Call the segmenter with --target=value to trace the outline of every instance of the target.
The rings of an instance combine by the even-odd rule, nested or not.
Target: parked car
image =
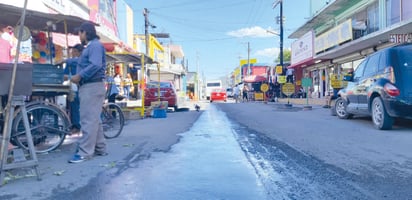
[[[378,129],[383,130],[391,129],[394,122],[394,118],[398,117],[412,119],[412,44],[406,44],[387,48],[379,51],[367,57],[362,61],[354,72],[352,76],[345,78],[348,82],[347,86],[338,92],[338,98],[335,103],[334,110],[339,118],[345,119],[350,118],[354,115],[371,115],[374,126]]]
[[[210,102],[217,101],[222,101],[226,102],[227,100],[227,94],[225,90],[223,89],[213,89],[211,93]]]
[[[152,102],[157,102],[159,98],[159,94],[160,96],[160,101],[167,101],[168,103],[168,107],[173,107],[176,111],[178,108],[178,101],[177,94],[176,90],[174,86],[171,82],[163,82],[151,81],[146,84],[144,100],[144,105],[146,106],[150,106]],[[160,94],[159,93],[159,83],[160,85]]]
[[[227,98],[233,98],[233,89],[231,88],[227,88],[226,90]]]

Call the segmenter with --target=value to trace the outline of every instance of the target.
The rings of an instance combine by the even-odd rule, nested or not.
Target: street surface
[[[412,154],[410,150],[412,142],[412,123],[408,120],[397,121],[394,130],[386,131],[375,130],[369,118],[361,117],[350,120],[342,120],[330,115],[330,111],[315,104],[312,110],[302,110],[302,105],[295,105],[291,108],[285,108],[283,103],[209,103],[201,102],[201,112],[193,111],[193,105],[190,111],[171,113],[164,119],[146,119],[129,121],[120,137],[108,141],[110,156],[96,158],[80,164],[68,164],[67,160],[73,151],[74,146],[70,140],[58,151],[44,155],[39,155],[40,167],[43,180],[38,182],[33,176],[13,179],[0,189],[0,199],[103,199],[294,199],[412,199]]]

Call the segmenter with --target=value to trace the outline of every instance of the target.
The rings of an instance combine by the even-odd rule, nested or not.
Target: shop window
[[[364,10],[360,12],[355,14],[352,18],[352,22],[353,36],[354,39],[357,39],[365,35],[366,34],[367,26],[367,17],[366,10]]]
[[[403,21],[408,20],[410,20],[412,17],[412,1],[410,0],[402,0],[402,19]]]
[[[397,23],[400,22],[400,0],[386,0],[386,20],[387,26],[389,26]]]
[[[379,8],[377,0],[376,2],[371,5],[367,8],[367,28],[368,26],[367,30],[368,34],[379,30]]]

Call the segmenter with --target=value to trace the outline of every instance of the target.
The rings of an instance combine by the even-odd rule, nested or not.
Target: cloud
[[[256,51],[254,54],[255,56],[259,56],[271,58],[277,59],[278,55],[279,55],[280,49],[278,48],[267,48],[265,49]]]
[[[244,28],[237,30],[228,32],[227,35],[235,37],[240,37],[238,38],[245,37],[272,37],[275,35],[272,33],[277,33],[277,31],[275,31],[270,27],[269,27],[266,29],[263,28],[259,26],[255,26],[253,27],[248,28]],[[269,29],[269,33],[268,31]]]

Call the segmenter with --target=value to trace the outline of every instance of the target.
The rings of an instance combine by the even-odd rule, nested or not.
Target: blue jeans
[[[130,88],[132,88],[128,85],[129,86],[124,86],[124,96],[127,98],[125,99],[129,99],[130,93]]]
[[[72,125],[72,129],[73,128],[81,129],[80,120],[80,114],[79,110],[80,106],[79,95],[78,90],[77,92],[76,90],[74,99],[71,103],[70,101],[70,117]]]

